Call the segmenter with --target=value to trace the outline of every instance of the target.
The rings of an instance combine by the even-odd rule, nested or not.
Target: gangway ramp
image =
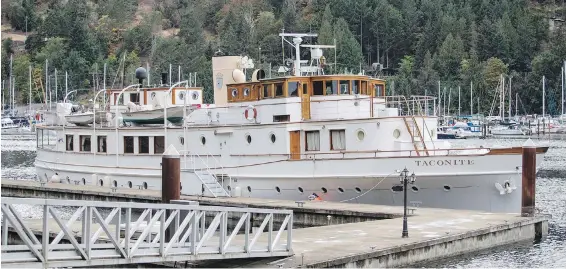
[[[32,268],[106,266],[125,264],[152,263],[269,257],[286,257],[292,255],[292,232],[293,214],[291,210],[284,210],[226,207],[174,204],[161,204],[139,203],[16,198],[2,197],[1,202],[2,221],[1,232],[2,236],[1,263],[2,267]],[[30,210],[40,214],[41,218],[28,218]]]

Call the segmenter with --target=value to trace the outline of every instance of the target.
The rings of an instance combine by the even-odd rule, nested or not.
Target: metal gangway
[[[15,198],[1,197],[2,222],[1,231],[1,266],[27,268],[104,266],[123,264],[154,263],[264,257],[286,257],[292,255],[292,232],[293,214],[291,210],[282,210],[189,205],[184,201],[172,201],[180,204],[155,204],[145,203],[85,201]]]

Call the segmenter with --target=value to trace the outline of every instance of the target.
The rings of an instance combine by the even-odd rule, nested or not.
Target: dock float
[[[531,217],[522,217],[520,213],[504,214],[459,210],[424,208],[417,208],[408,218],[409,238],[401,238],[402,226],[402,207],[347,203],[307,201],[302,206],[293,201],[236,197],[211,198],[205,197],[181,196],[182,200],[198,201],[202,205],[283,209],[293,209],[294,219],[292,242],[293,256],[264,262],[253,261],[237,263],[243,267],[270,267],[274,268],[319,267],[350,267],[361,268],[417,266],[421,263],[482,250],[504,245],[544,238],[548,232],[549,215],[535,214]],[[129,189],[112,189],[105,187],[49,183],[42,186],[40,182],[17,180],[2,180],[2,196],[55,199],[152,202],[160,202],[160,191]],[[220,266],[227,261],[219,261],[201,266],[214,267]]]

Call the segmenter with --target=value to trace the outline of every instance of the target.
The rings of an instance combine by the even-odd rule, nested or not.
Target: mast
[[[66,70],[65,75],[65,96],[67,96],[68,92],[68,73]]]
[[[561,85],[561,115],[564,115],[564,78],[566,70],[565,68],[566,66],[566,62],[565,60],[562,69],[561,78],[562,76]]]
[[[438,102],[437,115],[441,114],[440,113],[441,101],[442,101],[440,93],[441,89],[440,79],[438,82],[438,95],[437,93]]]
[[[13,98],[14,100],[13,93],[13,89],[14,79],[12,73],[13,54],[11,54],[10,57],[10,67],[9,82],[10,80],[9,87],[10,98],[9,102],[11,105],[11,109],[13,109]]]
[[[515,108],[515,115],[517,118],[518,112],[518,93],[516,93],[516,97]]]
[[[545,77],[543,74],[543,99],[542,101],[543,105],[542,109],[543,111],[543,115],[542,115],[544,119],[545,113]]]
[[[45,97],[46,107],[48,104],[47,98],[48,94],[47,92],[48,90],[48,61],[46,58],[45,63],[45,93],[46,99]],[[48,110],[50,110],[50,107],[48,107]],[[49,96],[50,98],[50,95]]]
[[[176,82],[180,82],[181,80],[181,67],[182,66],[178,65],[178,81]]]
[[[150,82],[150,75],[149,62],[146,62],[147,78],[147,85],[149,88]]]
[[[57,78],[57,69],[55,69],[55,98],[56,104],[58,100],[57,96],[58,98],[58,85],[57,81],[58,83]]]
[[[473,83],[474,82],[470,81],[470,115],[473,115]]]
[[[32,114],[32,110],[31,106],[32,102],[32,71],[32,67],[30,64],[29,69],[29,101],[29,112],[31,116]]]
[[[510,94],[512,94],[511,90],[512,92],[511,86],[512,78],[510,75],[509,80],[509,106],[508,110],[509,118],[513,117],[512,116],[512,112],[511,114],[512,108],[512,95]]]
[[[169,64],[169,85],[172,85],[172,64]]]
[[[461,114],[461,101],[460,96],[461,92],[461,88],[459,85],[458,90],[458,116],[462,115]]]

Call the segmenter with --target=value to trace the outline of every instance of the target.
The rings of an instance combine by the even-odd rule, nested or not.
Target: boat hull
[[[394,191],[393,187],[399,185],[398,172],[394,170],[406,167],[417,175],[417,182],[408,190],[409,201],[419,201],[423,207],[430,207],[516,213],[520,212],[521,200],[521,171],[517,168],[521,163],[521,154],[504,154],[500,155],[408,157],[293,161],[284,160],[227,168],[222,172],[230,174],[232,180],[225,178],[223,184],[225,188],[244,197],[291,200],[307,200],[314,192],[326,201],[391,205],[400,206],[403,202],[403,193]],[[80,160],[51,162],[55,157],[46,151],[40,151],[35,162],[38,176],[43,180],[51,180],[54,173],[58,173],[58,179],[63,183],[161,190],[161,170],[158,165],[160,156],[146,156],[127,161],[120,161],[118,167],[111,165],[116,163],[116,156],[100,156],[93,160],[90,155],[84,165],[78,164]],[[182,195],[207,195],[206,189],[192,170],[183,166],[181,178]],[[503,186],[508,180],[515,189],[512,193],[501,195],[495,186],[497,182]],[[537,166],[543,161],[540,154],[537,159]],[[146,167],[140,164],[153,164]]]
[[[85,113],[83,114],[67,115],[65,116],[65,120],[69,123],[76,124],[74,125],[81,126],[86,126],[93,123],[94,121],[94,114],[92,113]],[[107,118],[106,116],[107,112],[101,111],[100,112],[96,112],[96,122],[98,123],[102,123],[107,122]]]

